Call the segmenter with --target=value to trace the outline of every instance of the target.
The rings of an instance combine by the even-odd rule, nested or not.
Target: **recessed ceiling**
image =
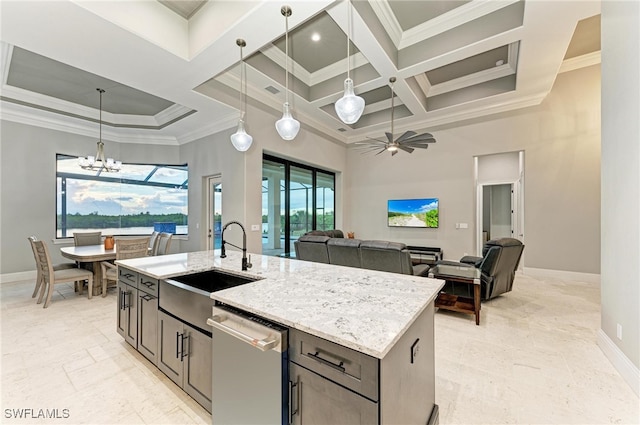
[[[396,131],[427,131],[442,125],[541,103],[550,90],[563,61],[590,56],[599,48],[599,2],[541,2],[525,0],[486,1],[318,0],[314,2],[291,0],[289,82],[294,116],[307,128],[334,140],[350,143],[381,134],[389,129],[391,104],[388,77],[395,76]],[[70,115],[70,104],[90,109],[73,113],[94,119],[97,98],[95,87],[105,87],[104,110],[120,118],[122,127],[153,129],[166,140],[184,143],[234,126],[238,116],[239,52],[234,39],[246,38],[247,95],[251,104],[275,116],[280,114],[285,95],[284,17],[280,13],[281,4],[266,0],[159,1],[155,2],[40,2],[3,2],[2,26],[3,70],[3,105],[12,104],[57,112],[61,120]],[[333,103],[341,97],[348,68],[357,94],[366,99],[365,113],[357,123],[345,126],[336,116]],[[351,28],[350,56],[347,61],[347,31]],[[352,7],[350,25],[347,10]]]

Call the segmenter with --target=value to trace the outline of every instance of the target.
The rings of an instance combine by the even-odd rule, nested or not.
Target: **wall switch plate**
[[[413,364],[419,352],[419,338],[415,340],[415,341],[411,346],[411,364]]]
[[[622,325],[618,323],[617,325],[616,334],[616,335],[619,340],[622,340]]]
[[[260,225],[258,224],[254,224],[252,225],[251,226],[251,231],[259,231],[260,229]]]
[[[460,227],[460,229],[467,229],[468,227],[468,223],[459,223]]]

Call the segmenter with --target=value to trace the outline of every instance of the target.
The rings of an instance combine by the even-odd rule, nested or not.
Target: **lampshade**
[[[275,125],[278,133],[282,139],[287,140],[293,140],[296,136],[300,128],[300,123],[292,117],[289,107],[289,103],[285,101],[283,108],[283,117],[277,121]]]
[[[345,91],[344,95],[335,104],[335,109],[338,116],[345,124],[352,124],[358,121],[364,111],[365,103],[364,99],[362,97],[355,95],[353,85],[353,79],[347,78],[344,83]]]
[[[238,127],[236,133],[231,135],[231,140],[232,144],[238,151],[242,152],[247,151],[250,147],[252,143],[253,139],[245,130],[244,126],[244,122],[241,118],[238,123]]]

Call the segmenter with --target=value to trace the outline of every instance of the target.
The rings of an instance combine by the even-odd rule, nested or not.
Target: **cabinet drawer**
[[[159,280],[149,277],[140,273],[138,281],[138,289],[143,291],[151,295],[158,296]]]
[[[138,273],[122,267],[118,265],[118,272],[119,280],[120,280],[132,286],[137,288],[137,285]]]
[[[362,395],[374,401],[378,401],[378,359],[298,330],[291,329],[289,339],[289,356],[290,360]]]

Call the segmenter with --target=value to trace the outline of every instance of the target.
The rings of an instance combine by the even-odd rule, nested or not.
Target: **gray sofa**
[[[294,244],[297,259],[353,267],[397,273],[423,276],[427,276],[429,267],[427,264],[412,265],[410,253],[405,244],[401,243],[385,241],[336,238],[315,234],[304,234]]]

